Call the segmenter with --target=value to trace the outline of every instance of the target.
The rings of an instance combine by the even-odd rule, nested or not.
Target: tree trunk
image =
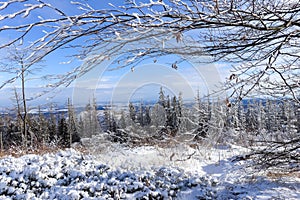
[[[27,132],[28,134],[27,127],[27,105],[25,91],[25,72],[26,70],[22,59],[21,61],[21,65],[22,69],[20,70],[22,70],[21,75],[21,82],[22,86],[21,87],[22,91],[22,95],[23,111],[24,111],[22,119],[23,123],[23,135],[24,135],[26,139],[25,138],[26,143],[25,141],[25,145],[27,148]],[[33,137],[31,134],[31,147],[33,144]]]

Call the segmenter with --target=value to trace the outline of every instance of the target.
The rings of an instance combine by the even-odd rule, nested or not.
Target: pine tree
[[[144,124],[145,125],[150,125],[151,124],[150,109],[148,105],[145,109]]]
[[[51,104],[50,111],[50,119],[48,125],[49,141],[49,143],[54,142],[57,138],[57,136],[58,132],[57,134],[58,129],[57,124],[57,116],[55,116],[53,112],[53,108]]]
[[[180,92],[179,94],[177,103],[176,108],[176,113],[178,120],[178,124],[180,127],[181,122],[182,114],[183,101],[182,97],[182,93]]]
[[[165,101],[166,98],[162,87],[160,87],[159,97],[158,104],[165,108],[167,106],[166,103],[166,99]]]
[[[91,104],[91,102],[90,102],[87,104],[84,111],[80,113],[80,117],[82,121],[81,128],[81,137],[92,137],[92,135],[96,135],[100,133],[101,131],[100,123],[98,119],[97,106],[95,98],[94,98]]]
[[[165,109],[161,105],[157,103],[157,104],[154,105],[150,111],[151,123],[158,129],[163,128],[161,127],[165,125],[166,117],[166,113]]]
[[[68,125],[66,120],[64,116],[61,116],[61,117],[58,124],[58,134],[59,144],[64,147],[67,147],[69,144],[69,136]]]
[[[92,107],[91,114],[90,112],[91,116],[91,126],[92,128],[91,135],[95,135],[100,133],[101,131],[100,123],[98,119],[98,114],[97,107],[96,98],[93,98]]]
[[[40,138],[41,142],[43,146],[47,143],[49,143],[49,139],[48,124],[43,113],[42,112],[40,106],[38,108],[39,117],[38,118],[38,135]]]
[[[299,135],[300,131],[300,104],[295,104],[295,114],[296,118],[295,122],[296,120],[296,126],[297,132]]]
[[[139,122],[140,126],[142,126],[143,128],[144,124],[144,118],[143,113],[144,115],[143,108],[143,104],[141,100],[139,108],[139,112],[137,120]]]
[[[136,112],[135,108],[131,102],[129,104],[129,112],[130,118],[134,123],[136,120]]]
[[[117,121],[116,123],[115,117],[111,109],[109,109],[106,105],[104,112],[104,125],[105,123],[104,127],[106,132],[115,133],[116,133],[116,132],[118,128]]]
[[[68,100],[68,125],[69,141],[69,145],[67,146],[71,147],[72,143],[75,142],[79,142],[80,140],[80,138],[78,134],[77,125],[76,123],[77,121],[75,114],[75,111],[73,105],[72,106],[69,98]]]
[[[266,117],[265,121],[266,119],[266,129],[268,133],[271,133],[272,131],[272,126],[274,125],[273,123],[275,119],[273,111],[272,103],[271,100],[267,99],[265,109]]]
[[[195,136],[195,139],[201,139],[207,136],[208,126],[208,115],[205,109],[204,105],[201,100],[200,95],[199,89],[197,92],[197,95],[195,99],[195,107],[197,119],[197,122],[198,126],[194,132]]]
[[[286,102],[284,99],[283,101],[279,103],[278,107],[279,111],[278,109],[277,121],[279,126],[278,129],[282,134],[282,135],[286,133],[287,129],[286,131],[287,123],[287,115],[288,115],[285,104],[286,104]]]
[[[257,131],[258,126],[257,117],[256,102],[253,100],[248,100],[247,104],[246,121],[246,127],[245,127],[248,132],[252,133],[256,131]]]
[[[108,107],[109,106],[105,106],[104,111],[104,123],[103,128],[105,132],[106,130],[106,132],[110,130],[111,130],[111,126],[112,122],[110,111]]]
[[[172,129],[170,128],[172,128],[172,123],[173,125],[172,120],[172,116],[171,105],[169,96],[167,96],[167,99],[165,107],[166,113],[166,120],[165,124],[166,123],[165,127],[168,128]]]
[[[121,129],[125,129],[126,127],[126,125],[125,114],[123,110],[121,111],[121,115],[118,125]]]
[[[78,124],[77,125],[77,129],[80,136],[84,136],[85,135],[84,131],[85,132],[84,122],[82,118],[82,116],[79,116]]]
[[[110,132],[113,133],[117,133],[118,128],[117,123],[115,119],[114,115],[111,115],[111,119]]]
[[[0,152],[1,154],[4,150],[4,145],[3,140],[4,130],[5,128],[3,127],[5,127],[2,115],[0,118]]]
[[[257,110],[258,108],[258,130],[261,132],[265,130],[266,130],[266,114],[264,109],[263,100],[259,100],[258,103],[257,108],[258,106]]]
[[[167,96],[166,106],[165,107],[166,113],[166,117],[165,128],[167,129],[167,133],[173,135],[171,136],[175,136],[178,130],[178,124],[176,112],[176,108],[177,102],[176,97],[172,98],[172,103],[169,96]]]
[[[179,122],[179,118],[177,117],[179,110],[178,112],[179,108],[178,110],[178,105],[176,96],[173,96],[172,101],[172,108],[171,110],[172,114],[171,112],[172,122],[172,128],[177,130],[178,128]]]
[[[295,137],[294,134],[297,133],[297,125],[296,127],[297,118],[296,116],[297,112],[295,112],[296,108],[295,104],[289,101],[286,101],[285,103],[287,115],[287,129],[289,134],[288,135],[289,138]]]

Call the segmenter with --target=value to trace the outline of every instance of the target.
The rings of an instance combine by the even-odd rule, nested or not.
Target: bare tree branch
[[[214,61],[224,61],[240,65],[234,73],[239,81],[234,83],[228,82],[228,88],[234,87],[236,91],[245,90],[241,94],[242,99],[250,93],[263,90],[267,93],[277,87],[270,87],[274,82],[295,100],[299,102],[299,89],[295,85],[295,80],[299,78],[297,65],[299,64],[299,29],[300,23],[299,16],[300,6],[298,1],[245,1],[228,1],[224,0],[214,1],[188,1],[174,0],[141,2],[129,1],[120,7],[112,5],[110,9],[100,9],[94,8],[85,1],[71,2],[69,6],[75,9],[77,14],[71,15],[62,9],[41,0],[37,0],[29,4],[22,3],[28,1],[11,1],[2,3],[0,9],[5,10],[12,4],[23,4],[23,9],[0,16],[0,22],[10,22],[0,27],[0,32],[4,33],[12,31],[18,33],[9,41],[2,44],[0,48],[4,48],[21,41],[32,50],[32,54],[27,58],[33,63],[37,62],[49,54],[62,48],[74,47],[79,51],[73,56],[78,59],[94,65],[100,63],[104,55],[108,58],[127,53],[127,60],[123,62],[123,67],[136,64],[147,57],[153,57],[170,54],[176,54],[188,57],[192,56],[211,55]],[[29,15],[35,16],[39,10],[46,10],[57,14],[52,18],[36,18],[31,23],[17,24],[16,19],[25,18]],[[91,65],[77,68],[65,76],[64,81],[70,82],[76,77],[91,69]],[[30,42],[32,34],[36,31],[41,31],[44,35]],[[175,45],[166,49],[164,43],[174,43],[182,43],[182,45]]]

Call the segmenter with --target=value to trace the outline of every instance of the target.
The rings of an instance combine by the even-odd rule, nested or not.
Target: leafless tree
[[[0,32],[4,34],[13,33],[11,38],[2,44],[0,48],[3,49],[17,43],[22,43],[24,47],[29,48],[33,51],[26,59],[30,61],[29,67],[49,54],[63,48],[77,50],[70,60],[80,60],[84,63],[58,79],[52,86],[69,85],[76,77],[80,76],[98,64],[106,60],[121,56],[116,62],[119,67],[133,67],[144,59],[153,58],[168,54],[177,54],[186,59],[206,55],[211,56],[214,62],[225,62],[233,67],[232,73],[223,89],[233,92],[226,101],[230,104],[231,98],[236,97],[240,100],[251,94],[267,95],[290,98],[299,104],[300,72],[299,68],[300,8],[300,2],[293,0],[215,0],[211,1],[203,0],[151,0],[147,3],[130,0],[120,6],[111,5],[110,9],[99,9],[85,1],[71,1],[69,7],[74,11],[72,12],[41,0],[12,0],[0,3]],[[41,11],[49,15],[40,16]],[[14,6],[21,9],[15,10],[11,8]],[[300,141],[295,138],[291,141]],[[24,21],[20,25],[20,19]],[[33,35],[38,32],[38,36]]]
[[[27,63],[26,59],[28,50],[26,51],[15,46],[11,46],[13,47],[8,51],[6,59],[2,59],[1,65],[1,72],[13,76],[6,83],[12,83],[21,84],[18,86],[14,85],[14,99],[16,102],[18,120],[20,120],[20,127],[22,135],[23,141],[24,146],[27,146],[28,132],[28,111],[26,91],[26,83],[28,80],[28,76],[31,72],[31,68],[27,68]],[[17,86],[20,88],[20,95],[19,92]]]

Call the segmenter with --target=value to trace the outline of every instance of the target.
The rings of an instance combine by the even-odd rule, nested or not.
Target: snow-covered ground
[[[73,149],[66,150],[51,154],[39,155],[26,155],[18,158],[8,157],[0,159],[0,199],[223,199],[300,199],[300,178],[295,176],[282,177],[275,180],[261,174],[249,173],[251,169],[246,169],[242,162],[232,162],[232,157],[248,150],[235,146],[195,149],[182,145],[178,145],[171,148],[147,147],[140,147],[130,148],[119,145],[109,145],[105,144],[106,148],[101,148],[96,151],[91,150],[91,154],[84,154]]]

